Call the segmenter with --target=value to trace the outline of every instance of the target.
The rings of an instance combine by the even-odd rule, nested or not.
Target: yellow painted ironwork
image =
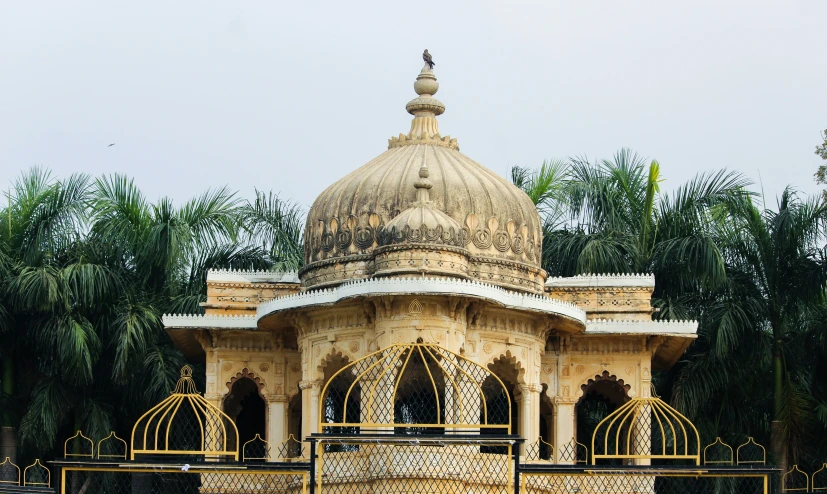
[[[525,452],[526,450],[526,459],[529,461],[553,461],[554,457],[554,448],[552,444],[544,440],[542,436],[540,436],[533,443],[526,445]],[[541,453],[543,447],[547,448],[549,455],[548,459],[543,459]]]
[[[152,454],[171,455],[190,454],[203,455],[216,458],[222,457],[239,460],[238,431],[234,422],[222,411],[210,403],[199,394],[192,378],[192,369],[188,366],[184,366],[181,371],[181,375],[171,395],[149,410],[139,418],[132,430],[130,447],[132,459],[141,454]],[[182,409],[197,423],[198,441],[199,449],[176,449],[170,445],[170,433],[175,433],[177,427],[184,427],[175,421]]]
[[[558,478],[572,482],[565,487],[565,492],[652,492],[647,489],[630,485],[633,480],[663,478],[706,479],[752,479],[761,480],[763,485],[759,492],[763,494],[770,494],[769,482],[771,474],[765,473],[757,473],[746,471],[742,473],[731,472],[720,474],[701,469],[694,471],[666,471],[660,470],[649,473],[643,473],[639,470],[629,471],[619,469],[609,472],[598,470],[587,470],[583,472],[521,472],[522,486],[531,486],[537,478]],[[597,488],[589,488],[589,483],[601,478],[609,480]],[[607,483],[612,487],[607,487]]]
[[[145,465],[126,465],[115,467],[86,466],[80,467],[68,466],[60,469],[60,494],[67,494],[69,488],[68,473],[74,472],[97,473],[133,473],[156,474],[178,474],[182,473],[180,466],[151,464]],[[301,493],[307,494],[309,479],[309,472],[305,470],[273,470],[249,468],[237,469],[219,469],[202,466],[192,465],[185,473],[193,475],[216,475],[229,477],[243,475],[260,475],[270,477],[296,476],[302,478]],[[208,489],[206,491],[213,492]]]
[[[720,437],[716,437],[715,441],[704,448],[703,453],[703,461],[705,465],[717,464],[732,465],[734,458],[734,452],[732,447],[726,443],[722,441]],[[712,448],[728,451],[729,460],[723,460],[707,459],[707,450]]]
[[[21,472],[19,467],[11,461],[9,457],[5,457],[5,459],[0,465],[0,484],[15,485],[15,486],[20,484],[20,480]],[[9,480],[6,480],[6,476],[5,472],[11,472],[11,475],[9,475]],[[15,476],[15,480],[10,480],[11,476]]]
[[[812,492],[827,492],[827,463],[824,463],[821,468],[815,471],[812,475],[810,485],[811,483]]]
[[[762,465],[766,463],[766,452],[765,448],[761,445],[755,442],[753,438],[749,437],[747,442],[739,446],[736,450],[736,463],[740,465],[741,464],[762,464]],[[756,460],[742,459],[742,449],[747,447],[756,448],[760,448],[761,460]]]
[[[75,435],[67,439],[64,443],[64,458],[87,458],[91,459],[94,458],[94,442],[89,438],[83,435],[79,429]],[[79,441],[79,450],[83,451],[83,445],[89,444],[89,453],[81,452],[83,453],[69,453],[69,443],[73,441]]]
[[[126,441],[116,435],[114,431],[110,431],[110,434],[106,437],[100,440],[97,445],[97,455],[98,459],[127,459],[128,445]],[[123,445],[123,454],[101,454],[102,446],[110,442],[115,442]]]
[[[809,476],[799,468],[797,464],[782,476],[782,492],[809,492]]]
[[[278,450],[278,459],[289,459],[293,458],[304,459],[305,456],[301,441],[297,440],[291,433],[287,439],[280,444]],[[293,454],[297,452],[299,454]]]
[[[331,427],[356,427],[389,428],[402,426],[433,427],[447,427],[459,429],[511,429],[511,402],[508,391],[501,379],[485,367],[437,345],[424,343],[392,345],[346,365],[335,373],[324,385],[319,402],[319,430]],[[404,384],[405,373],[410,370],[409,362],[415,354],[421,360],[429,389],[435,396],[437,423],[397,424],[394,419],[394,407],[400,386]],[[490,423],[487,398],[482,386],[482,379],[472,377],[467,368],[475,368],[480,376],[491,377],[507,398],[506,423]],[[348,373],[353,373],[352,381],[348,384],[343,400],[342,422],[325,422],[325,408],[332,383]],[[359,391],[360,411],[364,414],[358,422],[348,422],[347,407]],[[454,396],[454,406],[458,411],[441,419],[440,396]],[[480,416],[478,421],[469,420],[466,413],[464,401],[472,398],[479,401]],[[457,381],[461,377],[469,382],[464,387]]]
[[[576,464],[586,464],[588,460],[588,447],[584,444],[577,441],[573,436],[572,439],[562,447],[559,453],[560,457],[558,458],[557,463],[572,461]]]
[[[270,453],[270,443],[261,437],[259,433],[256,433],[254,438],[248,441],[243,444],[241,449],[242,453],[242,461],[255,460],[265,460],[269,459]],[[246,451],[246,446],[255,442],[259,442],[264,443],[264,457],[247,456]]]
[[[691,421],[657,397],[635,397],[604,418],[597,426],[592,437],[592,462],[601,459],[667,459],[671,460],[684,459],[694,460],[697,465],[701,464],[700,439],[697,429]],[[653,431],[660,433],[660,444],[652,444]]]
[[[26,467],[23,472],[23,485],[26,486],[49,487],[51,484],[51,474],[49,469],[41,464],[40,460],[36,459],[34,463]],[[46,478],[46,482],[35,480],[30,480],[30,469],[34,468],[46,473],[45,474]]]

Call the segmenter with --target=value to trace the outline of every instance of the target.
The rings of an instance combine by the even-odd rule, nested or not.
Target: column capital
[[[566,397],[556,396],[551,399],[555,406],[559,405],[563,405],[567,404],[574,405],[578,402],[578,398]]]
[[[542,384],[517,384],[516,387],[523,393],[540,393],[544,390]]]
[[[299,388],[303,390],[312,388],[318,390],[320,390],[323,384],[323,380],[315,380],[311,381],[303,380],[299,382]]]

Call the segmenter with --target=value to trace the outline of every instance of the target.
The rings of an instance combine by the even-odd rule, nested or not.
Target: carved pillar
[[[562,464],[574,464],[575,460],[567,461],[562,461],[562,454],[565,448],[570,444],[572,439],[576,436],[575,423],[575,409],[577,401],[576,399],[564,397],[554,397],[552,401],[554,406],[554,438],[553,442],[555,457],[555,463]]]
[[[304,438],[313,433],[318,432],[320,398],[320,394],[323,383],[321,380],[307,381],[299,381],[299,387],[302,391],[302,409],[303,413],[302,426],[302,437]]]
[[[270,444],[270,449],[269,461],[277,461],[281,444],[287,439],[287,396],[283,395],[269,395],[267,398],[267,435],[266,439]]]
[[[651,440],[652,434],[651,426],[652,414],[651,406],[647,405],[641,409],[636,421],[633,425],[634,429],[632,433],[634,444],[633,449],[635,454],[647,455],[652,454],[652,444]],[[652,395],[652,387],[651,374],[645,361],[641,371],[640,388],[637,393],[643,398],[650,398]],[[651,460],[639,458],[634,460],[634,465],[651,465]],[[659,444],[654,447],[660,447],[664,444]]]
[[[514,387],[518,392],[515,398],[519,405],[519,434],[527,441],[524,445],[535,441],[539,436],[540,393],[542,392],[542,385],[538,384],[522,384]]]

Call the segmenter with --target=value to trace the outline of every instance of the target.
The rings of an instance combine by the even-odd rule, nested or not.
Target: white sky
[[[667,190],[703,171],[725,167],[743,172],[757,183],[760,175],[767,196],[776,196],[788,183],[809,194],[820,189],[811,178],[821,161],[813,152],[827,124],[827,0],[609,1],[326,2],[318,1],[17,1],[0,2],[0,187],[34,164],[44,165],[61,177],[76,171],[94,174],[121,172],[131,175],[151,200],[167,194],[179,202],[209,187],[227,185],[249,197],[254,187],[277,191],[307,207],[323,188],[386,149],[388,138],[408,130],[411,117],[404,111],[426,47],[433,54],[441,87],[437,96],[448,108],[439,125],[443,135],[456,136],[465,155],[506,176],[510,165],[537,166],[546,158],[572,156],[607,157],[624,145],[660,161]]]

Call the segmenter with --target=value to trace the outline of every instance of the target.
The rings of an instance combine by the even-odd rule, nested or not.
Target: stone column
[[[575,423],[575,407],[578,400],[571,398],[558,396],[552,399],[554,407],[554,421],[555,421],[553,442],[555,457],[555,463],[562,464],[574,464],[575,460],[567,461],[563,461],[561,455],[565,447],[569,445],[572,439],[576,436]]]
[[[522,384],[514,386],[519,392],[515,398],[519,406],[519,434],[527,441],[523,445],[522,449],[524,454],[526,444],[536,441],[539,436],[539,431],[540,394],[542,391],[542,385],[538,384]]]
[[[321,380],[311,381],[303,381],[299,381],[299,387],[302,391],[302,410],[303,414],[302,425],[302,439],[313,433],[319,432],[318,430],[320,398],[320,394],[323,383]]]
[[[288,438],[287,429],[287,402],[288,400],[286,395],[269,395],[267,398],[267,435],[266,439],[269,443],[270,447],[269,461],[273,462],[278,460],[279,450],[282,444]]]

